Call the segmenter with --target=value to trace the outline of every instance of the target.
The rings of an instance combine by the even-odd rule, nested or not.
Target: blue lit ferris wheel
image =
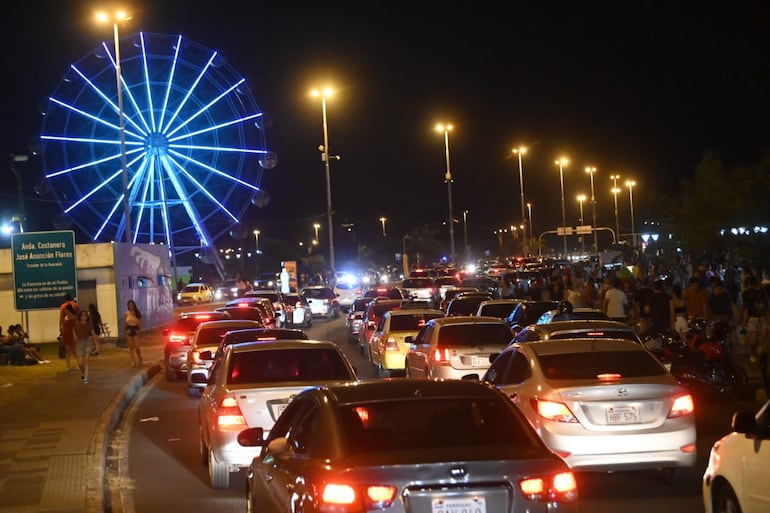
[[[266,149],[264,116],[254,100],[244,78],[225,62],[221,55],[179,35],[140,33],[120,39],[120,70],[118,74],[114,44],[104,43],[70,67],[48,102],[41,133],[43,166],[50,188],[66,216],[93,241],[124,241],[126,225],[117,77],[121,75],[130,238],[131,242],[167,244],[174,254],[213,248],[213,241],[226,232],[236,230],[249,205],[264,206],[270,196],[260,187],[263,171],[275,166],[277,157]]]

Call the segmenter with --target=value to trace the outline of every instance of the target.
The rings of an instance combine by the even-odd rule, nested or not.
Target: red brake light
[[[244,428],[239,426],[246,426],[245,418],[244,418],[235,398],[231,395],[230,395],[223,398],[220,402],[217,409],[217,425],[221,427],[236,426],[240,429]]]
[[[689,393],[675,398],[670,411],[668,417],[671,418],[677,417],[693,413],[694,411],[694,402],[692,397]]]
[[[249,303],[245,302],[240,302],[236,305],[239,307],[249,307],[250,305]]]
[[[185,344],[189,344],[189,340],[186,334],[182,333],[173,332],[169,334],[168,339],[170,343]]]
[[[397,491],[396,486],[384,485],[364,485],[354,486],[346,484],[332,483],[326,483],[323,488],[321,499],[322,504],[331,505],[352,505],[360,501],[363,502],[364,510],[383,509],[390,507],[396,495]]]
[[[194,319],[198,320],[202,322],[211,318],[211,315],[209,314],[196,314],[195,316],[194,314]]]
[[[519,481],[519,487],[525,497],[531,501],[566,502],[572,502],[577,500],[577,485],[573,472],[564,472],[551,476],[533,477]]]
[[[437,347],[434,351],[434,361],[438,363],[439,362],[450,362],[450,353],[448,348]]]
[[[574,415],[564,403],[551,401],[532,399],[531,402],[533,408],[537,413],[537,414],[545,419],[556,422],[577,423],[578,421]]]

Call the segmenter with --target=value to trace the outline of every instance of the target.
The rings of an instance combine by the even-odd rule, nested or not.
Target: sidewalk
[[[92,358],[88,384],[82,384],[78,371],[67,371],[65,361],[57,357],[57,344],[47,344],[43,351],[52,363],[25,367],[0,366],[0,501],[0,513],[104,513],[107,494],[105,479],[106,458],[112,432],[117,426],[124,410],[144,384],[162,368],[163,348],[160,328],[141,334],[144,367],[138,370],[130,367],[127,349],[116,345],[114,340],[103,344],[100,357]],[[741,402],[740,407],[744,409],[758,408],[767,398],[762,388],[757,365],[749,363],[746,351],[739,345],[732,351],[736,362],[746,368],[751,382],[756,386],[755,401]]]
[[[140,334],[144,366],[140,369],[130,367],[127,349],[116,344],[115,339],[103,343],[100,356],[90,358],[89,384],[82,384],[78,370],[68,371],[64,359],[58,359],[58,344],[43,344],[41,350],[52,363],[21,367],[7,366],[0,367],[0,495],[0,513],[66,512],[103,513],[105,509],[105,460],[112,432],[118,424],[123,411],[140,388],[161,369],[163,349],[159,328]]]

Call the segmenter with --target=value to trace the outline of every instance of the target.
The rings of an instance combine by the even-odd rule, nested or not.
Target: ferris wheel
[[[41,133],[42,158],[46,179],[64,214],[92,241],[123,241],[128,227],[130,240],[135,243],[159,243],[168,245],[174,254],[213,248],[213,241],[229,230],[244,231],[240,220],[250,205],[265,206],[270,195],[260,187],[263,171],[277,165],[276,156],[266,149],[265,117],[255,102],[245,80],[217,53],[179,35],[139,33],[120,39],[120,62],[116,62],[114,45],[105,42],[72,66],[48,100]],[[119,103],[123,105],[124,145],[121,140]],[[121,77],[122,98],[118,96],[117,77]]]

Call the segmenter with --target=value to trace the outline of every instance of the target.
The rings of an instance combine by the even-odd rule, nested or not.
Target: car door
[[[427,367],[429,363],[430,341],[435,331],[434,325],[428,323],[418,334],[415,338],[406,356],[406,361],[407,373],[409,377],[422,378],[428,378]]]

